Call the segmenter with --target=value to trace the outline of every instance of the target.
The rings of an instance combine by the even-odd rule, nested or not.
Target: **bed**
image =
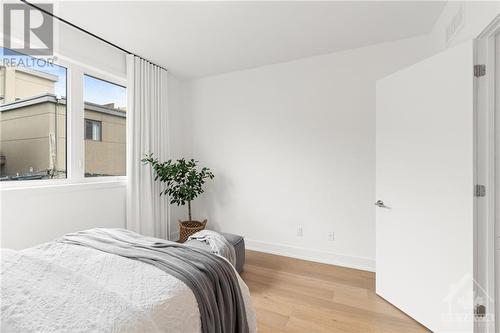
[[[192,289],[180,279],[151,264],[87,246],[83,246],[65,241],[58,240],[20,251],[2,249],[1,284],[1,332],[181,332],[186,333],[208,331],[203,327],[198,302]],[[243,301],[239,306],[243,308],[248,326],[246,330],[251,333],[256,331],[255,311],[252,305],[248,288],[233,268]],[[146,238],[150,241],[156,239]]]

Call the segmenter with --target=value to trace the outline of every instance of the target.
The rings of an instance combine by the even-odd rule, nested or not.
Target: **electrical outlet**
[[[335,236],[333,231],[330,231],[328,237],[329,241],[333,241],[335,240]]]
[[[301,226],[298,226],[297,229],[297,235],[298,237],[302,237],[303,235],[303,230]]]

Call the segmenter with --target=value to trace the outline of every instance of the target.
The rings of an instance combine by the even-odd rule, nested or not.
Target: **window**
[[[98,141],[102,141],[102,137],[101,133],[102,123],[99,121],[87,119],[85,119],[85,139],[88,140]]]
[[[0,181],[66,178],[66,123],[67,69],[63,67],[46,61],[21,54],[5,48],[0,48],[1,61],[0,66]]]
[[[37,58],[22,54],[0,47],[0,179],[6,186],[32,186],[29,180],[42,183],[82,181],[84,177],[113,176],[126,176],[126,91],[124,74],[119,76],[60,57]],[[84,74],[97,72],[100,78]],[[67,156],[72,156],[72,160],[67,160]],[[69,96],[74,91],[75,95]]]
[[[85,128],[85,177],[112,176],[121,176],[126,175],[126,88],[122,86],[88,75],[84,75],[84,106]]]

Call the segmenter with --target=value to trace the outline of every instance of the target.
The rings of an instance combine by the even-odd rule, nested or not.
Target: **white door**
[[[377,82],[376,155],[376,197],[384,203],[386,207],[376,207],[376,291],[381,296],[434,332],[472,332],[473,328],[474,182],[473,42],[467,42],[443,52],[385,78]]]

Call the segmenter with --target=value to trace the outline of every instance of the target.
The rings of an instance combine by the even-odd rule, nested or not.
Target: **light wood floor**
[[[259,332],[303,332],[307,333],[320,332],[384,332],[399,333],[428,332],[428,330],[380,297],[375,294],[375,274],[370,272],[317,263],[251,251],[246,251],[246,262],[242,277],[249,287],[257,313],[257,323]]]

